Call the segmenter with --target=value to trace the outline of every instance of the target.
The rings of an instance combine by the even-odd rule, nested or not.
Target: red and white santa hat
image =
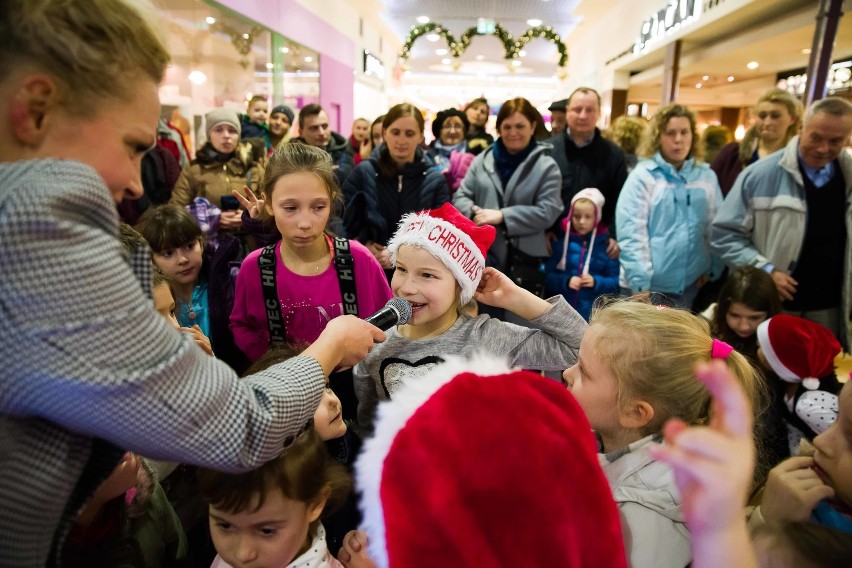
[[[370,554],[380,567],[405,568],[424,566],[596,566],[618,568],[626,566],[618,512],[596,454],[596,443],[582,409],[562,384],[527,371],[514,371],[491,355],[470,360],[452,359],[396,392],[392,400],[379,405],[374,438],[368,439],[356,464],[356,479],[362,494],[363,525],[368,534]]]
[[[391,263],[396,264],[399,246],[411,245],[423,248],[440,260],[453,274],[461,288],[461,304],[465,305],[472,299],[481,278],[488,249],[495,239],[496,229],[490,225],[477,226],[453,206],[447,203],[436,209],[407,214],[401,218],[397,231],[388,243],[387,248],[391,256]]]
[[[793,383],[801,382],[806,389],[813,390],[819,388],[819,379],[833,373],[835,359],[842,348],[832,332],[823,326],[800,317],[780,313],[759,324],[757,331],[758,343],[768,363],[777,376],[782,380]]]

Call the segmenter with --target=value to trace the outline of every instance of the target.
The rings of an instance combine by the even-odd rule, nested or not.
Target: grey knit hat
[[[286,105],[276,105],[270,113],[270,117],[277,113],[281,113],[286,115],[291,125],[293,124],[294,117],[294,113],[290,107]]]
[[[237,130],[238,134],[241,132],[241,127],[239,115],[235,110],[223,108],[219,108],[209,112],[205,115],[206,131],[207,138],[209,139],[211,130],[217,125],[222,123],[226,123],[232,126]]]

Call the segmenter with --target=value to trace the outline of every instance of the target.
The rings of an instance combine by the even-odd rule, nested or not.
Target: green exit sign
[[[479,18],[477,25],[477,32],[480,34],[493,34],[495,30],[496,23],[495,21],[483,18]]]

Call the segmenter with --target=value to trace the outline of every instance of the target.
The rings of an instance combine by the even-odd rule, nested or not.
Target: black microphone
[[[385,331],[396,325],[401,325],[407,323],[412,314],[411,304],[406,300],[398,297],[394,297],[389,300],[384,307],[363,320]]]

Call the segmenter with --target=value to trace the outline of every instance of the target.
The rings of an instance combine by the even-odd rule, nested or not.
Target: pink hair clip
[[[711,359],[724,359],[728,357],[734,349],[731,345],[723,341],[717,339],[713,339],[712,342],[711,355]]]

